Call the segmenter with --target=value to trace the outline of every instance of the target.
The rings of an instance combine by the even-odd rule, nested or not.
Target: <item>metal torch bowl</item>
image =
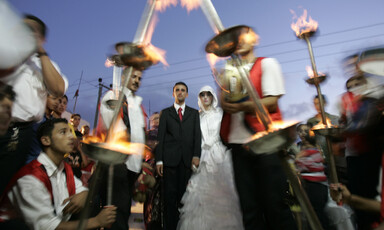
[[[121,43],[115,44],[121,46],[121,48],[115,50],[118,50],[119,54],[113,55],[109,58],[113,61],[119,66],[131,66],[137,69],[142,70],[149,68],[152,65],[157,63],[158,61],[154,64],[154,60],[145,53],[144,50],[143,46],[138,45],[128,42],[124,42],[126,43]]]
[[[127,160],[128,156],[128,155],[117,151],[111,150],[107,148],[107,144],[103,143],[82,143],[82,149],[86,155],[88,155],[91,159],[99,161],[106,164],[118,164],[123,163]]]
[[[326,136],[334,138],[340,138],[342,135],[343,130],[341,128],[337,127],[330,127],[332,128],[317,129],[313,129],[313,130],[317,135]]]
[[[253,138],[248,142],[244,145],[256,154],[268,154],[275,153],[291,145],[296,139],[296,127],[297,123],[293,124],[285,128],[274,131],[267,134],[261,137],[257,138]]]
[[[313,85],[319,84],[323,82],[327,79],[327,75],[320,75],[317,77],[308,78],[305,80],[308,84]]]
[[[244,29],[248,29],[251,27],[244,25],[238,25],[240,26],[235,26],[224,30],[211,39],[207,44],[204,50],[208,53],[213,53],[217,56],[222,57],[226,57],[231,55],[235,51],[239,41],[239,37]]]

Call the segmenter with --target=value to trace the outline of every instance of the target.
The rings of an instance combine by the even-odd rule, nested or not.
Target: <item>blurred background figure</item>
[[[380,174],[382,154],[384,149],[382,140],[384,127],[382,102],[384,93],[383,86],[372,76],[367,76],[357,68],[358,55],[351,55],[345,59],[346,66],[353,75],[347,80],[346,84],[347,92],[342,95],[340,108],[341,112],[340,125],[345,131],[345,144],[346,148],[345,153],[346,157],[348,181],[347,186],[348,190],[353,194],[369,199],[377,199],[379,195],[378,189]],[[379,222],[380,219],[378,214],[354,208],[358,229],[372,229],[372,225]]]
[[[88,137],[90,133],[90,127],[87,125],[83,125],[81,128],[81,132],[83,136],[83,138]]]
[[[7,131],[11,122],[12,114],[12,108],[16,95],[14,91],[13,90],[12,86],[7,85],[3,84],[0,84],[0,136],[4,135]]]
[[[36,130],[33,125],[43,120],[46,104],[48,92],[53,95],[59,97],[64,94],[68,86],[68,81],[61,73],[60,69],[49,57],[47,52],[44,47],[47,29],[46,24],[40,19],[32,15],[25,15],[23,22],[29,29],[27,34],[23,33],[17,36],[25,35],[26,40],[21,40],[20,43],[26,42],[20,47],[25,47],[30,41],[28,38],[35,42],[28,54],[23,57],[23,62],[14,62],[17,68],[10,74],[0,78],[1,83],[12,85],[17,95],[12,110],[12,123],[6,134],[0,137],[0,161],[5,164],[4,167],[0,167],[0,192],[2,192],[12,175],[25,164],[28,155],[31,151],[32,143],[36,138]],[[16,20],[15,16],[10,15],[10,17],[0,21],[1,23],[20,24],[20,22],[8,21],[13,18]],[[4,45],[11,47],[18,47],[13,41],[19,41],[18,37]],[[3,63],[8,57],[0,59]],[[1,6],[4,6],[4,1],[1,1]],[[2,33],[2,39],[7,33]],[[18,51],[16,55],[21,55]],[[34,54],[27,58],[32,53]]]
[[[68,120],[71,118],[69,117],[70,118],[63,117],[63,113],[65,112],[67,107],[68,99],[66,95],[65,95],[60,98],[59,99],[59,104],[55,110],[53,112],[53,116],[56,118],[66,118]]]
[[[325,207],[328,201],[328,187],[327,178],[324,172],[324,158],[320,148],[317,146],[315,138],[316,137],[310,136],[310,130],[311,126],[304,124],[300,124],[297,128],[298,135],[301,140],[300,151],[296,156],[295,164],[299,172],[300,172],[303,183],[305,189],[309,199],[324,229],[332,229],[330,225],[328,217],[325,212]]]
[[[6,76],[14,72],[17,68],[20,65],[31,55],[32,55],[36,48],[36,42],[34,36],[30,32],[30,31],[10,5],[4,0],[0,0],[0,61],[0,77]]]

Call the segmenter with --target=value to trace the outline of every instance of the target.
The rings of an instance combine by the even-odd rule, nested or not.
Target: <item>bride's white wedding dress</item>
[[[199,92],[209,91],[213,96],[212,105],[210,110],[205,111],[199,97],[200,117],[200,123],[202,134],[202,149],[200,161],[200,165],[196,173],[192,175],[182,200],[183,207],[180,210],[180,220],[178,226],[178,230],[193,230],[226,229],[240,230],[243,229],[241,212],[237,194],[235,188],[233,174],[231,155],[229,151],[222,143],[219,134],[222,112],[221,108],[217,107],[217,98],[212,88],[208,86],[204,86]]]

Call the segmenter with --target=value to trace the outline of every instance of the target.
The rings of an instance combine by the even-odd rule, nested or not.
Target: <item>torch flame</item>
[[[307,66],[306,65],[306,70],[309,77],[312,78],[314,77],[314,72],[312,68],[313,67]],[[324,75],[324,73],[318,72],[318,76],[320,76]]]
[[[332,128],[336,128],[337,126],[332,124],[330,119],[327,116],[326,119],[326,124],[325,126],[321,120],[318,124],[317,124],[312,127],[312,130],[321,129]]]
[[[314,20],[309,16],[308,22],[307,19],[307,10],[305,9],[304,8],[303,15],[299,17],[297,17],[296,13],[292,10],[289,11],[293,14],[293,20],[297,19],[296,23],[292,23],[291,26],[292,30],[297,34],[295,35],[299,37],[302,35],[309,32],[314,32],[317,30],[318,26],[318,22]]]
[[[165,55],[166,51],[156,47],[153,45],[151,43],[152,36],[154,32],[158,19],[157,15],[154,15],[151,21],[149,26],[143,43],[144,45],[143,49],[147,57],[149,55],[149,59],[155,63],[159,62],[159,61],[163,63],[165,66],[169,66],[165,58]],[[159,1],[157,2],[161,2],[163,1]]]
[[[176,6],[177,4],[177,0],[153,0],[156,1],[156,5],[155,7],[156,11],[164,12],[168,6],[169,7],[171,5]]]
[[[199,8],[200,4],[200,1],[202,0],[181,0],[181,6],[186,8],[188,12],[188,13],[193,10]]]
[[[100,146],[101,147],[114,151],[129,155],[140,155],[144,154],[144,156],[150,154],[150,150],[147,146],[143,145],[145,144],[128,142],[127,139],[128,137],[126,131],[122,131],[120,132],[116,132],[110,139],[107,143],[104,142],[106,137],[103,133],[100,137],[96,136],[89,136],[85,138],[82,142],[88,144],[99,144]]]
[[[269,127],[269,129],[268,131],[264,131],[258,132],[251,137],[252,140],[254,140],[262,137],[274,132],[288,127],[293,125],[297,123],[296,121],[272,121],[272,122]]]
[[[109,68],[113,66],[114,66],[114,62],[108,58],[107,58],[105,62],[105,67]]]
[[[148,44],[148,45],[144,47],[144,51],[147,57],[148,55],[152,61],[156,63],[157,62],[159,61],[163,63],[163,65],[168,66],[169,66],[165,58],[166,51],[156,47],[151,44]]]

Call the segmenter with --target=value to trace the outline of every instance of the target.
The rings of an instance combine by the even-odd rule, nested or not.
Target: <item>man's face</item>
[[[322,113],[321,112],[320,105],[320,100],[317,98],[315,98],[313,102],[314,104],[314,106],[318,114]],[[324,106],[326,106],[325,102],[324,101]]]
[[[51,111],[56,111],[58,108],[60,103],[61,97],[56,97],[52,95],[48,95],[47,100],[47,108]]]
[[[187,90],[185,86],[180,84],[181,85],[177,85],[174,87],[173,94],[174,98],[175,96],[175,102],[179,104],[179,103],[183,103],[188,96],[188,94]]]
[[[58,106],[58,111],[61,115],[65,110],[66,112],[67,107],[67,103],[68,103],[67,99],[64,97],[62,97],[60,102]]]
[[[8,98],[9,97],[4,97],[0,102],[0,136],[4,135],[7,131],[11,122],[12,115],[12,111],[13,101]]]
[[[239,36],[239,40],[238,44],[236,48],[235,54],[240,54],[238,55],[244,56],[251,52],[254,48],[254,46],[258,44],[258,38],[257,34],[250,29],[249,30],[244,28],[243,31],[243,33]]]
[[[81,118],[78,116],[74,116],[70,121],[72,125],[76,128],[79,126]]]
[[[54,151],[60,153],[64,155],[64,154],[72,151],[74,147],[75,139],[72,133],[68,124],[63,122],[59,122],[61,123],[55,123],[53,131],[52,129],[52,134],[50,138],[50,145],[49,147]]]
[[[359,86],[361,86],[365,84],[366,84],[366,82],[364,78],[357,78],[355,79],[354,79],[348,82],[346,86],[348,91],[350,91],[350,90]]]
[[[130,77],[127,88],[129,89],[134,93],[138,90],[141,84],[142,72],[138,70],[134,70],[131,77]]]
[[[155,114],[151,116],[150,120],[150,124],[151,128],[157,127],[159,126],[159,122],[160,116],[159,114]]]
[[[309,127],[306,125],[302,125],[298,130],[298,132],[297,132],[300,139],[303,141],[308,137],[309,133]]]
[[[90,131],[90,128],[87,126],[83,126],[81,132],[83,135],[88,135]]]

